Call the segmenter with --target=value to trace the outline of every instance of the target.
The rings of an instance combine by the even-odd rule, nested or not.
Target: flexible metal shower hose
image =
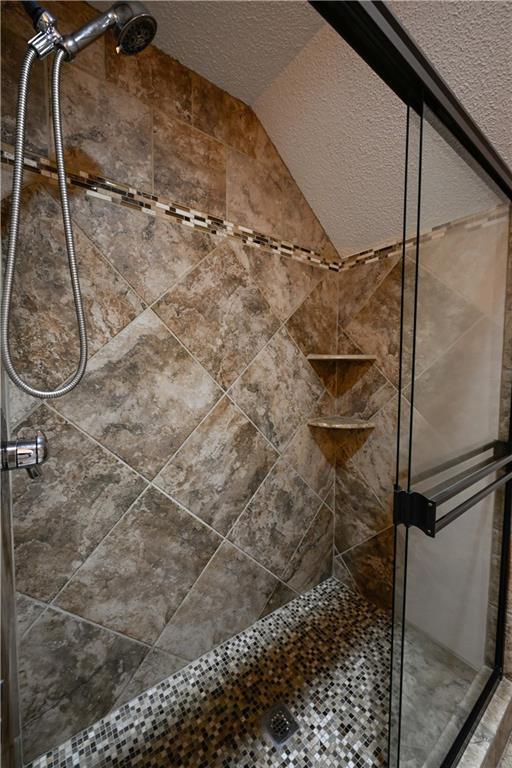
[[[18,96],[14,163],[9,238],[2,297],[1,320],[1,337],[0,342],[2,358],[7,372],[12,381],[25,393],[40,398],[55,398],[66,394],[79,383],[85,372],[87,361],[87,343],[86,326],[80,288],[67,190],[62,135],[60,104],[60,75],[61,65],[65,55],[64,51],[58,50],[55,54],[52,72],[52,112],[56,159],[63,222],[71,282],[78,327],[80,350],[79,364],[74,374],[58,388],[51,390],[40,390],[29,385],[18,374],[13,364],[10,352],[9,335],[9,325],[13,282],[16,262],[20,209],[20,199],[23,174],[26,113],[28,84],[32,66],[37,54],[30,46],[25,56],[21,71]]]

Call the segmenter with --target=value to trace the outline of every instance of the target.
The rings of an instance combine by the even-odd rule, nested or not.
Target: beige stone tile
[[[240,518],[229,536],[230,540],[280,577],[285,570],[306,529],[312,521],[320,505],[319,499],[300,477],[284,460],[280,460],[262,485],[249,505]]]
[[[243,153],[254,156],[255,152],[255,144],[259,121],[251,108],[241,101],[199,75],[192,73],[192,122],[195,127]]]
[[[156,484],[175,498],[188,509],[222,534],[226,534],[270,470],[278,455],[255,428],[228,398],[224,398],[207,417],[155,479]]]
[[[392,524],[391,509],[383,507],[375,495],[365,483],[352,462],[336,467],[335,511],[335,544],[338,552],[342,553],[388,527]]]
[[[157,109],[184,122],[190,122],[192,109],[192,72],[178,61],[164,53],[154,46],[150,48],[152,87],[152,105]]]
[[[289,587],[300,593],[307,591],[331,576],[333,568],[333,512],[324,504],[318,512],[293,555],[283,576]]]
[[[343,555],[343,559],[360,592],[366,599],[382,608],[391,609],[392,599],[393,559],[393,528],[389,529],[350,550]]]
[[[164,630],[158,641],[158,647],[191,660],[195,659],[249,626],[258,618],[274,591],[278,583],[274,577],[230,544],[224,541]]]
[[[5,3],[1,3],[2,19],[7,19],[6,24],[2,23],[1,38],[1,52],[2,56],[1,77],[2,106],[1,113],[1,141],[10,144],[15,144],[15,130],[19,73],[27,48],[26,39],[11,31],[7,23],[13,19],[10,11],[5,12]],[[26,150],[33,153],[46,155],[48,151],[49,131],[49,114],[46,96],[47,81],[45,64],[36,60],[32,68],[29,95],[30,100],[26,120]]]
[[[71,612],[136,639],[151,643],[155,641],[219,545],[221,538],[154,488],[150,488],[132,507],[121,521],[102,542],[56,599],[59,606]]]
[[[285,321],[300,305],[320,282],[325,275],[323,270],[283,257],[235,242],[232,246],[241,262],[272,308],[281,321]]]
[[[19,671],[23,728],[23,757],[27,762],[63,742],[77,732],[106,715],[116,702],[117,697],[139,665],[146,652],[146,647],[50,607],[44,615],[23,638],[19,652]]]
[[[16,595],[16,608],[17,630],[18,641],[29,628],[33,625],[36,620],[42,613],[45,607],[43,603],[37,602],[29,597],[18,592]]]
[[[323,387],[307,361],[291,340],[285,330],[281,329],[234,384],[231,390],[231,394],[234,400],[277,448],[284,449],[298,427],[303,423],[304,413],[310,413],[323,391]]]
[[[337,350],[337,291],[336,280],[333,275],[328,274],[316,288],[312,291],[287,322],[287,329],[305,355],[313,353],[320,354],[335,354]]]
[[[11,341],[13,358],[18,369],[33,386],[53,387],[63,382],[75,369],[78,362],[79,351],[76,327],[76,315],[70,281],[60,207],[47,190],[46,182],[25,187],[22,194],[22,211],[19,238],[21,253],[16,266],[11,321]],[[91,355],[98,350],[141,312],[143,308],[139,298],[105,261],[87,238],[77,229],[74,234],[83,302],[87,325],[89,348]],[[8,227],[8,219],[4,217],[3,227]]]
[[[156,193],[172,200],[218,217],[224,217],[226,208],[226,150],[223,144],[186,124],[170,118],[165,112],[154,109],[154,146],[153,150],[154,162],[154,184]]]
[[[207,255],[216,245],[216,239],[209,235],[189,228],[180,223],[135,211],[92,197],[87,197],[79,192],[72,197],[72,218],[91,240],[146,302],[154,302],[186,272]]]
[[[272,312],[268,303],[252,281],[236,257],[228,241],[224,239],[208,257],[159,300],[154,309],[166,324],[224,388],[229,387],[279,327],[279,322]]]
[[[316,249],[323,244],[324,232],[294,181],[289,174],[281,174],[240,152],[229,149],[227,167],[227,214],[228,218],[262,233],[281,239],[285,239],[305,247]]]
[[[100,80],[77,68],[64,66],[62,71],[61,106],[65,154],[69,168],[78,169],[115,180],[146,191],[152,189],[151,146],[151,113],[149,107],[139,100],[126,93],[125,89],[104,80]]]
[[[175,339],[151,310],[147,310],[120,333],[89,362],[88,372],[79,386],[55,404],[59,410],[135,468],[150,477],[154,477],[220,397],[221,392],[204,370]]]
[[[147,654],[131,679],[116,702],[116,708],[136,697],[172,675],[187,664],[187,661],[166,652],[156,649],[152,649]]]
[[[66,582],[144,489],[145,481],[45,406],[41,407],[19,426],[18,435],[27,437],[32,436],[36,429],[43,429],[49,443],[51,453],[44,466],[42,480],[36,483],[24,473],[13,474],[13,522],[17,588],[26,594],[46,601],[51,599]]]
[[[329,435],[323,430],[309,427],[306,418],[293,437],[286,449],[284,455],[288,461],[308,484],[321,498],[325,500],[332,488],[334,481],[334,471],[336,450]],[[326,394],[319,399],[309,416],[328,415],[331,405],[331,398]]]

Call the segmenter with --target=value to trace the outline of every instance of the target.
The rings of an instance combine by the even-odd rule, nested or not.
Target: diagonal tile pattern
[[[321,503],[316,495],[284,460],[280,459],[237,522],[229,535],[229,539],[277,575],[281,577],[291,556],[300,542],[305,530],[311,522]]]
[[[59,606],[71,612],[139,640],[150,643],[156,639],[220,543],[218,536],[154,488],[150,488],[130,509],[61,592],[56,601]]]
[[[169,332],[151,310],[146,310],[90,361],[87,374],[79,387],[56,403],[57,409],[136,469],[153,478],[220,397],[221,392],[204,370]]]
[[[279,327],[279,321],[272,313],[268,304],[253,283],[237,259],[230,244],[224,241],[196,268],[159,300],[154,309],[163,321],[180,339],[216,380],[225,388],[229,387]]]
[[[284,329],[281,329],[231,388],[231,396],[269,440],[279,449],[284,448],[303,419],[303,414],[311,412],[316,402],[322,394],[323,388],[318,378]]]
[[[200,425],[155,479],[155,484],[168,493],[193,513],[224,535],[228,532],[279,456],[251,423],[232,403],[228,397],[224,397]]]
[[[137,216],[130,210],[110,203],[97,197],[85,196],[81,193],[72,195],[72,216],[74,221],[144,300],[149,303],[155,301],[183,275],[199,262],[214,248],[216,243],[213,237],[156,216]]]
[[[21,203],[24,214],[21,218],[19,241],[23,250],[23,258],[18,259],[13,299],[16,310],[11,317],[12,347],[15,363],[22,373],[28,371],[31,385],[53,387],[61,383],[75,370],[79,353],[76,335],[76,315],[72,296],[69,286],[69,269],[66,254],[60,207],[48,192],[48,184],[38,183],[23,189]],[[78,229],[75,233],[75,245],[79,260],[81,287],[87,324],[90,352],[95,353],[143,310],[141,301],[120,276],[113,270],[87,238]],[[6,234],[8,223],[6,200],[2,222],[2,232],[5,249],[7,245]],[[42,219],[45,227],[39,226]]]
[[[49,607],[21,641],[19,653],[19,674],[23,728],[23,746],[25,759],[29,760],[90,724],[93,720],[106,714],[112,709],[118,696],[141,662],[148,650],[142,645]]]
[[[44,482],[34,482],[24,473],[14,473],[12,478],[14,535],[17,588],[28,595],[46,601],[53,598],[147,485],[143,479],[44,405],[19,425],[18,434],[30,437],[38,427],[46,433],[52,451],[44,467]]]
[[[230,544],[225,541],[218,550],[166,627],[157,642],[157,646],[180,657],[194,660],[232,636],[247,628],[257,620],[277,586],[277,579]]]

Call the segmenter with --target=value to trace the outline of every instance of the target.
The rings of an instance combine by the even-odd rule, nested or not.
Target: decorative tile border
[[[493,225],[496,221],[506,220],[509,214],[509,205],[503,204],[483,214],[478,213],[455,220],[446,224],[439,225],[421,234],[419,240],[420,244],[438,239],[440,239],[455,230],[464,230],[471,231]],[[391,243],[369,249],[347,256],[341,257],[339,272],[347,268],[360,265],[402,255],[402,240]],[[417,237],[413,236],[405,240],[406,249],[416,244]]]
[[[113,765],[125,768],[273,768],[319,766],[326,768],[383,768],[385,763],[388,699],[390,642],[388,617],[331,578],[168,678],[65,743],[30,764],[30,768],[88,768]],[[276,748],[261,731],[261,720],[266,710],[280,701],[287,704],[300,728],[283,747]]]
[[[279,240],[249,228],[146,192],[82,171],[67,171],[67,178],[70,186],[84,190],[87,196],[94,197],[154,216],[168,216],[186,226],[220,236],[237,238],[245,244],[316,267],[335,272],[347,271],[356,267],[397,257],[402,254],[402,240],[397,241],[342,257],[338,260],[327,260],[315,251],[287,241]],[[455,229],[472,230],[490,225],[508,216],[509,206],[505,204],[483,214],[476,214],[435,227],[420,235],[420,243],[440,238]],[[48,158],[25,155],[24,167],[29,171],[57,181],[56,166]],[[13,166],[14,162],[14,148],[10,145],[2,144],[0,163]],[[417,242],[415,236],[406,239],[406,248]]]
[[[156,195],[140,191],[132,187],[81,171],[75,172],[67,171],[67,178],[70,186],[84,190],[87,196],[94,197],[154,216],[169,217],[187,226],[216,235],[240,239],[245,244],[321,268],[339,272],[340,262],[324,260],[316,251],[285,241],[278,240],[251,229],[171,201]],[[26,156],[24,166],[30,172],[58,181],[56,165],[44,157],[37,158]],[[0,157],[1,162],[7,165],[14,165],[14,151],[10,145],[2,145]]]

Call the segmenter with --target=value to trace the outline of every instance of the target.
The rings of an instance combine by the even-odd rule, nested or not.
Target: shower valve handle
[[[48,448],[47,439],[45,435],[41,430],[37,430],[35,437],[31,440],[12,440],[2,444],[1,449],[1,466],[3,470],[26,469],[31,478],[35,478],[41,475],[40,465],[45,462],[48,456]]]

